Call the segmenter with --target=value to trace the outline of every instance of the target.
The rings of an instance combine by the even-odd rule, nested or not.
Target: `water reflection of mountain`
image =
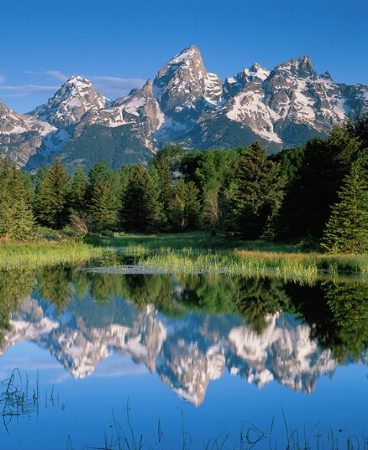
[[[19,341],[30,340],[49,350],[64,367],[75,377],[82,378],[92,373],[99,362],[106,358],[112,352],[128,355],[135,361],[146,365],[151,372],[157,372],[163,382],[183,398],[195,405],[199,405],[203,401],[209,381],[222,376],[225,370],[261,387],[272,380],[296,390],[313,393],[318,377],[322,374],[332,374],[337,364],[330,350],[322,350],[315,340],[310,339],[311,328],[291,314],[283,313],[267,314],[264,319],[266,324],[260,332],[255,332],[251,325],[246,325],[240,316],[229,314],[211,315],[189,312],[182,318],[169,318],[162,314],[151,304],[139,307],[116,297],[103,306],[97,303],[88,294],[83,301],[71,300],[59,317],[57,307],[39,299],[35,296],[29,296],[12,316],[10,320],[10,330],[4,333],[2,353]]]

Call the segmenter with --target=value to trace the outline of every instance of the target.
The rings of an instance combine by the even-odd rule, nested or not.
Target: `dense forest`
[[[105,162],[97,162],[88,174],[78,167],[70,177],[59,158],[51,167],[42,168],[34,175],[19,171],[4,158],[0,162],[0,237],[2,241],[34,239],[41,226],[57,230],[67,227],[79,233],[124,231],[129,232],[152,233],[178,232],[201,229],[213,234],[223,234],[247,240],[303,241],[328,252],[360,252],[368,250],[368,115],[332,130],[328,138],[316,138],[307,142],[304,146],[286,150],[269,157],[257,141],[248,148],[241,147],[228,150],[185,151],[179,146],[168,146],[153,156],[148,165],[124,165],[120,170],[110,170]]]

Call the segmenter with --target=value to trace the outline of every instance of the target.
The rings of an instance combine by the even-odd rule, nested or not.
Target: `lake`
[[[181,449],[368,448],[368,281],[350,278],[332,280],[327,278],[309,284],[303,279],[289,280],[216,274],[164,275],[115,274],[89,271],[81,267],[56,266],[35,270],[0,270],[0,369],[1,449]]]

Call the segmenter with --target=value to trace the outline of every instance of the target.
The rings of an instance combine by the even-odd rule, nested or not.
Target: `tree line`
[[[169,146],[155,154],[147,165],[125,165],[119,170],[110,170],[104,161],[97,162],[87,175],[81,167],[77,167],[73,175],[69,176],[60,159],[56,159],[53,165],[39,169],[34,176],[18,170],[5,158],[0,161],[0,239],[31,240],[38,225],[58,230],[71,225],[87,232],[120,231],[148,233],[155,232],[178,232],[192,230],[205,230],[211,233],[225,233],[248,240],[261,239],[287,241],[307,240],[319,243],[323,250],[333,252],[360,252],[368,249],[368,115],[333,129],[328,138],[316,138],[307,142],[304,146],[286,150],[268,157],[258,141],[248,148],[239,147],[231,150],[184,151],[180,146]]]

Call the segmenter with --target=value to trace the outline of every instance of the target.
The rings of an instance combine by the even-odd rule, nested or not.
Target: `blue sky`
[[[26,112],[47,101],[68,77],[75,75],[81,75],[91,80],[97,90],[112,99],[125,95],[133,88],[149,78],[153,79],[157,71],[176,54],[193,44],[200,49],[207,71],[217,73],[223,80],[256,62],[270,70],[277,65],[294,57],[309,55],[318,74],[329,71],[336,82],[351,84],[359,83],[368,84],[368,0],[362,0],[116,0],[0,0],[0,99],[9,107],[18,112]]]

